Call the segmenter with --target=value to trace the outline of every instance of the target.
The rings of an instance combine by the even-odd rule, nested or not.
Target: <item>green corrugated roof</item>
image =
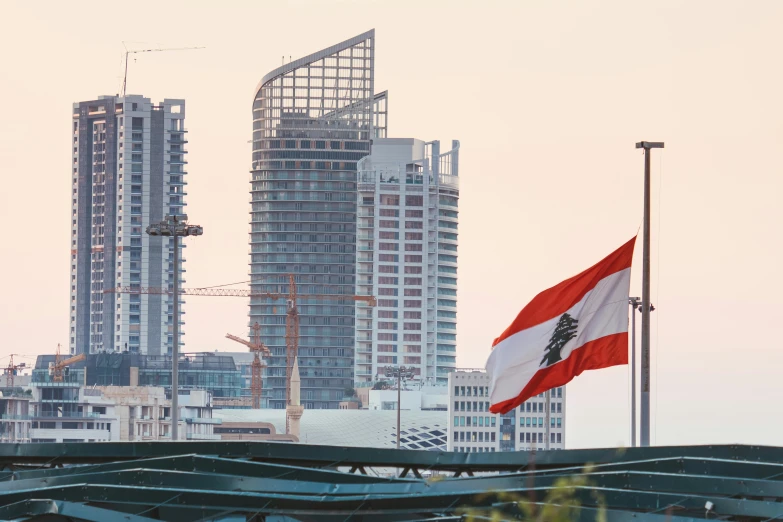
[[[554,451],[533,453],[456,453],[390,450],[256,442],[155,442],[147,443],[2,444],[0,452],[0,520],[33,520],[45,513],[58,513],[72,520],[112,520],[133,515],[125,520],[227,520],[231,517],[285,517],[309,521],[356,520],[489,520],[495,514],[504,519],[556,520],[558,509],[563,520],[604,520],[678,521],[704,519],[755,521],[783,519],[783,448],[750,446],[708,446]],[[378,476],[374,470],[396,473]]]

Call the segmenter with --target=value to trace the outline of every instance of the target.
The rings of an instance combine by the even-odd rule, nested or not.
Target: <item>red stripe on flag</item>
[[[518,332],[529,328],[561,315],[577,303],[605,277],[631,267],[636,236],[618,249],[592,267],[573,277],[562,282],[555,286],[541,292],[526,305],[511,324],[493,343],[493,347],[503,340]]]
[[[530,398],[550,389],[565,385],[584,371],[605,368],[617,365],[628,364],[628,332],[623,332],[606,336],[586,343],[572,352],[569,357],[553,365],[537,371],[519,395],[516,397],[490,406],[490,412],[503,414],[518,406]]]

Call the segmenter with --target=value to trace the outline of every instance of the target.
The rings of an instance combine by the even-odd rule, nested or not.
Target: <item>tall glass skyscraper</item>
[[[108,288],[170,287],[174,284],[173,242],[170,238],[152,237],[143,232],[151,222],[159,222],[166,214],[182,214],[185,207],[186,131],[184,127],[185,101],[180,99],[165,99],[157,105],[142,96],[129,95],[124,97],[102,96],[96,100],[74,103],[72,117],[72,192],[70,326],[70,352],[75,354],[120,351],[153,355],[168,355],[172,348],[172,322],[173,302],[171,296],[103,293]]]
[[[356,165],[361,158],[369,154],[373,138],[386,136],[386,93],[374,94],[374,29],[341,43],[284,65],[264,76],[257,89],[253,106],[253,145],[251,190],[252,200],[250,244],[252,292],[288,292],[288,274],[294,273],[299,294],[354,294],[356,250]],[[300,329],[299,354],[302,404],[308,409],[337,408],[346,388],[353,387],[355,305],[351,302],[299,298]],[[264,387],[271,390],[269,404],[271,408],[285,408],[286,364],[285,320],[286,303],[255,297],[250,301],[250,323],[262,324],[262,340],[271,350]]]

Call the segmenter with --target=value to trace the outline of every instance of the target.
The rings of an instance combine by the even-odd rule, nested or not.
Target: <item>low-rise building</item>
[[[462,370],[449,374],[449,418],[448,451],[464,452],[527,451],[565,449],[565,387],[555,388],[530,399],[506,414],[498,415],[489,412],[490,401],[489,396],[490,379],[484,370]]]
[[[19,443],[30,442],[30,438],[31,420],[29,408],[32,399],[32,395],[15,389],[4,389],[0,391],[0,443]]]

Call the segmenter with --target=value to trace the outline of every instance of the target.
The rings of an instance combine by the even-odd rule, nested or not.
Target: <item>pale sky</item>
[[[186,286],[199,287],[248,279],[249,181],[252,97],[261,77],[290,56],[295,59],[376,28],[376,91],[390,90],[389,136],[461,141],[458,366],[483,367],[492,341],[536,293],[590,266],[633,236],[641,224],[643,156],[633,145],[640,140],[665,141],[666,149],[653,155],[653,425],[654,444],[741,443],[782,444],[783,365],[780,207],[783,82],[781,67],[783,3],[775,1],[540,2],[382,1],[310,1],[210,2],[2,2],[4,26],[0,36],[0,162],[3,184],[0,194],[2,299],[0,303],[1,365],[10,352],[31,355],[53,353],[58,342],[67,347],[69,322],[70,125],[72,103],[119,92],[123,40],[132,48],[206,46],[205,50],[142,54],[130,63],[128,92],[153,98],[186,98],[189,135],[188,215],[206,231],[203,237],[188,240]],[[624,367],[585,373],[568,386],[567,447],[628,445],[628,368]],[[186,303],[186,351],[239,350],[224,333],[246,334],[247,304],[245,299],[192,297]],[[641,294],[641,240],[631,290]]]

